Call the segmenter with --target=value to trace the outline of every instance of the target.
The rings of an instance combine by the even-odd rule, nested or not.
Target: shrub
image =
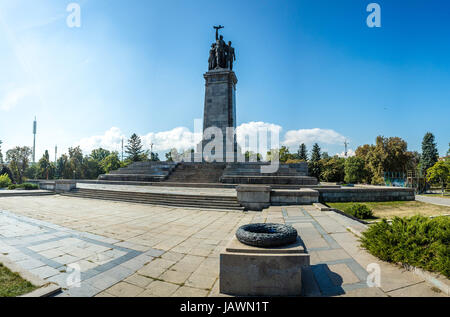
[[[33,184],[29,183],[23,183],[25,184],[15,185],[17,184],[12,184],[9,186],[8,187],[9,190],[19,189],[32,190],[37,190],[39,188],[38,185]]]
[[[38,189],[38,185],[29,183],[25,183],[21,185],[21,189],[22,188],[26,190],[36,190]]]
[[[344,212],[355,217],[359,219],[368,219],[373,217],[373,213],[372,211],[367,205],[363,204],[355,203],[346,208],[345,208]]]
[[[4,175],[0,175],[0,188],[4,188],[10,186],[12,184],[11,180],[8,175],[9,174],[2,174]]]
[[[363,235],[361,239],[362,246],[375,256],[385,261],[406,264],[422,268],[429,271],[436,272],[440,272],[448,278],[450,277],[450,218],[443,216],[432,219],[418,215],[407,218],[394,218],[391,225],[385,220],[379,223],[372,225]]]

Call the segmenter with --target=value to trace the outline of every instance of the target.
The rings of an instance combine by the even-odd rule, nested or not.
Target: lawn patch
[[[388,202],[364,202],[363,204],[372,210],[374,217],[379,218],[385,218],[390,219],[396,216],[402,217],[413,216],[418,214],[424,216],[437,216],[446,214],[450,214],[450,207],[437,205],[416,201],[390,201]],[[349,202],[344,203],[327,203],[328,206],[343,211],[355,203]]]
[[[0,297],[14,297],[22,295],[31,292],[37,288],[29,282],[23,279],[19,274],[12,272],[6,267],[0,263]]]

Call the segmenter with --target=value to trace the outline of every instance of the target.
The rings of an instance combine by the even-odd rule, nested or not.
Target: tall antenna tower
[[[349,142],[348,144],[347,139],[344,143],[345,147],[345,153],[344,151],[345,154],[346,159],[348,156],[348,148]]]
[[[55,145],[55,165],[57,161],[57,145]]]
[[[33,123],[33,163],[37,162],[35,161],[36,153],[36,138],[37,126],[36,115]]]
[[[123,163],[123,159],[124,145],[124,140],[122,136],[121,145],[121,160]]]

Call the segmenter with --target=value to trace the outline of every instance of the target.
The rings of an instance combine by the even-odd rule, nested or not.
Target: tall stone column
[[[211,149],[211,141],[214,140],[216,144],[221,144],[223,148],[222,155],[219,151],[213,152],[215,156],[211,157],[204,156],[202,160],[211,161],[217,161],[226,162],[228,156],[228,162],[232,157],[232,161],[236,161],[237,145],[235,133],[230,135],[228,128],[233,128],[232,131],[235,132],[236,126],[236,85],[238,81],[234,72],[228,69],[217,69],[206,72],[204,76],[206,82],[203,129],[203,150],[208,149],[208,142]],[[221,142],[209,133],[212,127],[217,127],[222,133],[222,140]]]

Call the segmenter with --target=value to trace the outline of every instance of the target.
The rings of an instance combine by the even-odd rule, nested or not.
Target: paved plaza
[[[445,296],[435,290],[420,277],[397,266],[382,262],[359,248],[357,239],[346,227],[363,230],[360,223],[333,212],[320,212],[312,206],[271,207],[261,212],[243,212],[167,207],[75,198],[55,195],[38,197],[0,197],[0,253],[40,277],[60,284],[64,291],[59,296],[219,296],[219,254],[234,235],[238,227],[246,223],[265,222],[285,223],[296,227],[311,257],[311,268],[303,273],[304,295],[309,296]],[[366,281],[368,273],[365,268],[372,263],[379,263],[381,271],[381,287],[368,287]],[[81,287],[68,287],[67,282],[73,262],[81,269]]]

